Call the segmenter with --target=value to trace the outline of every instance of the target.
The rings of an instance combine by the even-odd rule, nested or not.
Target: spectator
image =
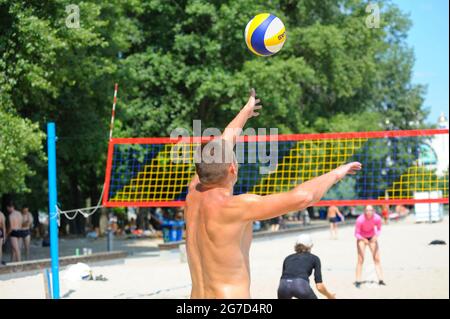
[[[24,248],[25,250],[25,257],[27,261],[29,258],[30,252],[31,234],[34,222],[33,216],[32,215],[29,211],[29,207],[25,205],[22,209],[22,229],[24,236],[22,239]]]
[[[253,223],[253,231],[256,232],[261,230],[261,223],[260,221],[256,221],[254,222]]]
[[[301,219],[302,221],[302,225],[305,226],[310,224],[310,218],[308,210],[305,209],[300,212]]]
[[[177,211],[176,215],[175,216],[175,220],[182,220],[184,219],[183,212],[181,211]]]
[[[6,263],[2,260],[3,244],[5,243],[6,239],[6,223],[5,216],[0,210],[0,264],[3,265]]]
[[[150,212],[150,224],[156,231],[160,231],[162,230],[162,226],[163,220],[162,215],[161,215],[159,210],[154,210],[156,211]]]
[[[107,210],[102,209],[101,212],[101,214],[99,220],[99,236],[103,236],[106,232],[108,227],[108,215],[106,211]]]
[[[344,217],[339,210],[337,206],[330,206],[327,211],[327,219],[329,220],[330,224],[330,229],[331,239],[337,239],[338,233],[337,229],[338,217],[339,216],[341,220],[344,220]]]
[[[396,219],[407,216],[409,212],[408,208],[407,208],[403,205],[397,205],[395,208],[395,213],[394,215]]]
[[[270,230],[273,231],[278,231],[280,227],[280,218],[283,218],[281,217],[276,217],[271,219],[270,220]]]
[[[109,220],[108,222],[110,230],[114,233],[112,234],[116,234],[117,230],[118,232],[118,227],[117,220],[118,220],[114,213],[110,213],[109,216]]]
[[[137,229],[136,222],[134,218],[131,218],[130,221],[130,229],[131,233]]]
[[[386,224],[388,224],[389,220],[390,211],[389,210],[389,205],[383,205],[382,208],[382,216],[385,223]]]
[[[13,262],[17,262],[21,261],[20,240],[28,235],[22,229],[23,221],[23,217],[21,213],[16,210],[14,205],[11,201],[6,207],[7,208],[9,225],[8,236],[9,237],[12,249],[11,260]]]

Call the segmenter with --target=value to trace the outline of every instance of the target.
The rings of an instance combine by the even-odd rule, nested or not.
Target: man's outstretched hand
[[[358,171],[362,169],[362,164],[358,162],[353,162],[346,164],[342,165],[335,169],[335,173],[336,173],[338,181],[339,181],[349,174],[352,175],[356,174],[357,172]]]
[[[259,115],[258,111],[257,113],[256,111],[262,108],[262,105],[258,104],[260,103],[260,100],[256,98],[256,94],[255,89],[252,88],[250,92],[250,96],[248,101],[246,105],[244,106],[244,110],[247,111],[248,117],[248,118],[255,117]]]

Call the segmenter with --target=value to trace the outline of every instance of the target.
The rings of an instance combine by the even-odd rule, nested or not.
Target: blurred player
[[[335,294],[329,292],[323,283],[321,269],[321,262],[318,256],[311,254],[311,251],[313,244],[311,237],[307,234],[302,234],[297,239],[295,247],[295,253],[286,257],[283,263],[283,268],[278,291],[278,299],[291,299],[294,297],[298,299],[317,299],[317,298],[309,283],[309,279],[314,269],[314,278],[317,290],[322,294],[329,299],[335,299]]]
[[[366,247],[369,246],[370,250],[372,254],[376,272],[379,280],[379,285],[385,285],[383,278],[383,274],[380,261],[380,255],[378,241],[378,237],[381,232],[381,217],[375,213],[375,209],[369,204],[365,209],[364,213],[359,216],[356,221],[355,236],[357,239],[357,248],[358,258],[356,270],[356,280],[355,285],[358,289],[361,285],[361,277],[362,269]]]
[[[338,216],[343,221],[344,221],[344,217],[339,210],[337,206],[330,206],[327,211],[327,219],[329,220],[330,224],[330,229],[331,239],[337,239],[338,235]]]

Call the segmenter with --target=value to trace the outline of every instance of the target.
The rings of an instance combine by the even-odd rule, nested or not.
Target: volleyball
[[[245,29],[245,41],[250,51],[259,56],[269,56],[274,54],[281,50],[286,40],[286,32],[284,24],[279,18],[272,14],[268,13],[262,13],[257,15],[252,19],[250,20]]]

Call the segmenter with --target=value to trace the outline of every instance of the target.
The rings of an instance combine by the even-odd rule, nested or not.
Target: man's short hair
[[[236,163],[236,160],[232,144],[222,139],[216,139],[201,145],[197,148],[194,159],[195,161],[196,172],[198,175],[201,183],[207,185],[220,183],[227,178],[231,163]]]

